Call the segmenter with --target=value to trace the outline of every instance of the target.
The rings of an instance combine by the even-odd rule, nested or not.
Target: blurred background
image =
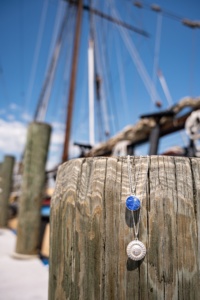
[[[96,0],[90,1],[84,0],[77,57],[77,72],[74,97],[73,113],[71,126],[69,158],[80,156],[80,147],[73,145],[77,143],[94,145],[107,140],[126,126],[135,124],[141,115],[167,109],[187,96],[195,97],[199,95],[200,60],[198,55],[200,48],[200,25],[198,20],[200,8],[200,3],[196,0],[158,1],[154,3],[142,1],[118,0],[100,1]],[[14,155],[20,162],[25,144],[27,126],[30,121],[37,120],[51,124],[53,128],[47,166],[48,170],[53,168],[61,162],[66,125],[68,98],[71,74],[72,59],[77,11],[76,1],[52,0],[34,1],[14,0],[6,1],[2,0],[0,4],[0,37],[1,41],[0,56],[0,152],[1,159],[6,154]],[[177,133],[160,139],[159,153],[175,145],[181,146],[187,144],[187,138]],[[93,109],[94,118],[93,133],[90,132],[89,116]],[[137,155],[148,153],[147,146],[143,145],[136,150]],[[94,67],[89,66],[88,52],[90,47],[94,60]],[[89,96],[92,92],[94,96],[94,108],[89,109]]]

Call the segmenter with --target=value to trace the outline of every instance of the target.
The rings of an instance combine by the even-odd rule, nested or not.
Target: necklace
[[[139,228],[140,221],[141,217],[141,202],[138,196],[135,195],[136,189],[136,185],[138,181],[138,177],[140,172],[141,166],[141,164],[139,164],[139,168],[136,179],[134,187],[133,188],[132,173],[130,161],[130,157],[128,154],[127,159],[127,165],[129,181],[130,194],[129,195],[126,199],[126,208],[132,212],[133,225],[134,233],[134,240],[129,243],[127,247],[127,253],[128,257],[135,261],[136,261],[140,260],[144,258],[146,254],[146,248],[144,244],[140,241],[138,240]],[[144,186],[144,190],[145,190],[147,181],[147,178],[149,166],[149,156],[148,158],[147,169],[146,173],[146,177]],[[136,213],[137,215],[137,220],[136,217]]]

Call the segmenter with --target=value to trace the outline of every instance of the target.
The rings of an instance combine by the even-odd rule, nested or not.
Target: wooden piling
[[[199,279],[200,271],[200,244],[199,240],[200,228],[200,159],[196,158],[170,157],[164,156],[151,156],[147,179],[145,179],[148,166],[147,157],[131,157],[133,185],[136,183],[136,195],[140,195],[142,204],[139,240],[145,244],[148,252],[142,261],[133,261],[127,258],[126,247],[133,238],[133,229],[130,222],[130,212],[125,207],[125,200],[129,193],[129,183],[126,158],[98,158],[78,159],[67,162],[60,167],[58,173],[56,187],[51,203],[50,254],[49,300],[79,299],[83,300],[92,299],[126,300],[141,299],[179,299],[196,300],[200,299]]]
[[[12,156],[5,156],[4,159],[3,163],[1,164],[0,177],[0,228],[3,228],[7,227],[8,219],[8,213],[9,199],[12,187],[12,183],[13,169],[15,161],[15,158]]]
[[[51,126],[43,123],[34,122],[29,125],[27,140],[25,152],[23,173],[22,184],[22,189],[19,206],[19,218],[18,223],[17,234],[16,253],[24,255],[34,255],[38,253],[38,249],[40,225],[41,215],[40,213],[45,181],[45,167],[47,158],[50,136],[51,130]]]

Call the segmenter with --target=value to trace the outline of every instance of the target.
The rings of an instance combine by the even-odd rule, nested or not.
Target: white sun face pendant
[[[146,248],[143,243],[137,240],[133,240],[135,241],[130,242],[127,247],[127,254],[129,258],[135,261],[136,261],[140,260],[144,258],[146,254]]]

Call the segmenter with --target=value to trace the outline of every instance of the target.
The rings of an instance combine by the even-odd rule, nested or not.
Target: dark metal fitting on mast
[[[138,8],[143,8],[143,6],[141,2],[139,1],[135,1],[134,3],[134,7],[135,6]]]
[[[157,4],[152,4],[151,7],[152,10],[156,12],[161,12],[162,11],[160,7],[161,6],[155,5]]]

